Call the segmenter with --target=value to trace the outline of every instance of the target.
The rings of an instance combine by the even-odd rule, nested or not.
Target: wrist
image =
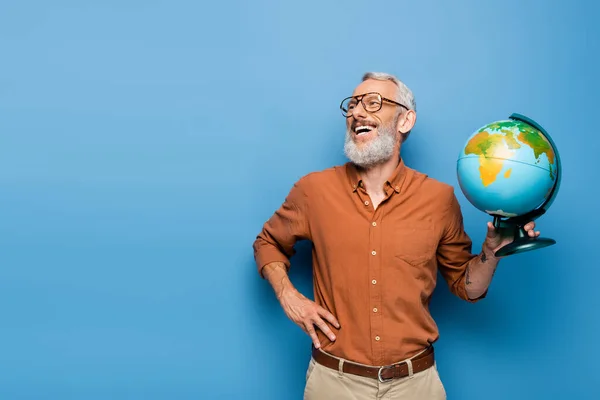
[[[485,244],[482,247],[481,257],[481,261],[485,263],[486,262],[498,262],[500,259],[500,257],[497,257],[494,250]]]
[[[276,294],[277,299],[283,304],[284,303],[291,297],[295,297],[296,296],[298,292],[288,279],[284,279],[279,287],[279,289]]]

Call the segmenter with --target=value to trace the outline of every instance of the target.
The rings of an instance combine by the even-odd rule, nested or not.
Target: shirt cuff
[[[290,262],[288,258],[282,253],[275,249],[271,248],[266,248],[255,254],[255,258],[259,274],[264,280],[263,270],[265,266],[269,264],[274,262],[278,262],[283,263],[286,269],[286,272],[288,272],[290,267]]]

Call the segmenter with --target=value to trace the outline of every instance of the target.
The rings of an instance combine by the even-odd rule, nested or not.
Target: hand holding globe
[[[518,240],[515,242],[514,229],[510,230],[498,228],[491,222],[487,222],[487,232],[484,243],[485,248],[496,256],[501,257],[509,254],[503,254],[499,252],[502,248],[506,251],[505,247],[511,243],[519,243]],[[539,238],[540,232],[535,230],[535,221],[530,221],[521,228],[527,234],[523,235],[518,235],[523,237],[527,236],[530,238]]]
[[[482,127],[469,137],[458,158],[457,171],[459,185],[469,202],[494,218],[493,225],[488,224],[488,235],[485,243],[493,248],[495,255],[499,257],[548,246],[557,243],[552,239],[539,237],[539,232],[534,232],[535,225],[533,221],[545,213],[553,202],[558,192],[562,170],[559,155],[554,143],[546,131],[534,121],[520,114],[512,114],[508,120],[496,121]],[[512,239],[503,239],[499,233],[508,231],[512,235]]]

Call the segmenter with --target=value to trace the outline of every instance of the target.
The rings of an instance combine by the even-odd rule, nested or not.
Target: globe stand
[[[538,215],[528,215],[516,218],[510,218],[503,220],[495,214],[493,224],[494,226],[500,233],[513,231],[514,241],[497,250],[494,255],[497,257],[502,257],[542,248],[556,244],[555,240],[550,238],[534,237],[530,237],[524,227],[527,223],[540,215],[540,213],[535,213]]]

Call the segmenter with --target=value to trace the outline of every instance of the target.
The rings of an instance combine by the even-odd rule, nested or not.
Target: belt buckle
[[[392,366],[381,366],[378,371],[377,377],[378,377],[379,382],[384,383],[393,380],[393,377],[386,379],[383,378],[381,374],[384,369],[392,369],[394,368],[393,364]]]

